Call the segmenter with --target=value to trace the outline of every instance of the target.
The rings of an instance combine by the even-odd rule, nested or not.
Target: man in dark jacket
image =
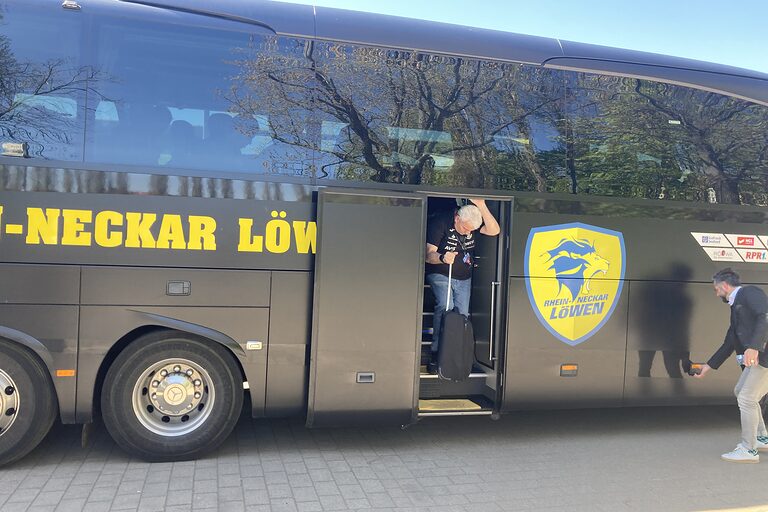
[[[768,331],[768,298],[763,290],[755,286],[741,286],[739,274],[727,267],[713,276],[713,283],[716,295],[731,306],[730,325],[722,345],[704,366],[697,377],[702,378],[712,369],[716,369],[735,351],[744,369],[734,389],[740,410],[742,433],[742,440],[733,451],[722,455],[723,460],[732,462],[759,463],[759,451],[768,451],[768,437],[759,402],[768,391],[768,355],[765,348]]]
[[[444,313],[456,307],[462,315],[468,316],[471,291],[471,278],[472,274],[476,231],[487,236],[497,236],[500,232],[499,224],[482,199],[471,198],[472,205],[466,205],[456,210],[447,211],[437,215],[429,221],[427,231],[426,256],[426,280],[430,287],[435,299],[433,322],[432,360],[428,365],[428,372],[434,374],[438,373],[437,358],[442,317]],[[447,304],[447,294],[449,285],[452,291],[451,304]],[[452,270],[450,283],[448,277],[449,269],[452,265]]]

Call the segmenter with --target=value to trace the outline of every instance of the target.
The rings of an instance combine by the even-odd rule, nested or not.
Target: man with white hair
[[[476,231],[488,236],[497,236],[500,231],[499,224],[489,210],[484,200],[471,198],[472,205],[465,205],[457,210],[442,212],[429,221],[427,232],[426,257],[426,281],[430,286],[435,299],[433,323],[432,359],[427,370],[433,374],[437,373],[437,354],[439,346],[441,321],[444,313],[456,307],[461,314],[468,316],[471,290],[471,283]],[[449,281],[449,265],[453,265],[450,282],[451,290],[451,304],[446,304]]]

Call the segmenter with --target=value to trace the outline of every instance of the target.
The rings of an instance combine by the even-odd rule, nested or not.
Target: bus
[[[417,20],[257,0],[0,0],[0,464],[22,458],[43,439],[54,421],[87,425],[100,418],[119,447],[152,461],[189,459],[216,448],[231,432],[245,406],[254,418],[303,416],[308,427],[375,424],[408,426],[427,416],[490,416],[526,409],[729,404],[739,368],[734,361],[700,381],[687,375],[720,345],[729,314],[712,293],[712,273],[728,265],[750,283],[768,283],[768,75],[742,69],[645,53]],[[432,296],[424,281],[425,233],[429,218],[480,196],[502,227],[500,236],[477,238],[470,311],[475,337],[475,365],[465,381],[447,381],[424,370],[432,332]]]

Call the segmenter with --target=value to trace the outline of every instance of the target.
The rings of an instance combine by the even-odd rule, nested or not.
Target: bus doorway
[[[449,382],[427,372],[426,365],[430,353],[433,299],[431,290],[425,286],[425,257],[427,216],[457,206],[457,199],[420,194],[398,194],[376,191],[344,191],[323,189],[318,192],[317,235],[307,421],[307,426],[314,427],[371,424],[409,424],[424,416],[489,415],[497,411],[500,403],[500,361],[503,357],[505,273],[511,199],[489,199],[487,203],[503,230],[498,237],[479,236],[475,250],[470,315],[475,331],[475,362],[470,377],[461,382]]]
[[[508,242],[512,204],[512,197],[486,197],[486,203],[490,211],[497,220],[501,229],[499,236],[477,235],[474,251],[470,305],[469,310],[475,338],[475,361],[469,377],[461,382],[446,381],[428,371],[434,326],[434,295],[425,280],[423,310],[422,349],[420,375],[418,416],[491,415],[498,411],[501,398],[502,366],[505,335],[505,315],[506,277],[508,270]],[[428,198],[428,222],[436,216],[454,211],[465,204],[472,204],[467,198],[432,196]]]

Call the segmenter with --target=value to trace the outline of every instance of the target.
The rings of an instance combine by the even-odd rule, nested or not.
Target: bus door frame
[[[504,194],[497,191],[491,194],[484,193],[458,192],[443,192],[421,191],[426,198],[455,198],[460,199],[479,198],[489,201],[495,201],[499,203],[498,222],[501,230],[498,236],[495,277],[489,289],[493,295],[493,326],[492,330],[493,340],[488,340],[488,348],[493,342],[493,355],[486,361],[478,360],[476,347],[476,361],[485,368],[491,371],[487,383],[489,388],[495,389],[494,410],[499,410],[503,401],[505,359],[507,344],[507,313],[509,274],[511,266],[511,258],[510,241],[512,237],[512,225],[515,196],[511,194]],[[477,286],[473,276],[473,297]],[[477,334],[476,320],[473,319],[473,325]],[[470,314],[473,309],[472,300],[470,306]]]

